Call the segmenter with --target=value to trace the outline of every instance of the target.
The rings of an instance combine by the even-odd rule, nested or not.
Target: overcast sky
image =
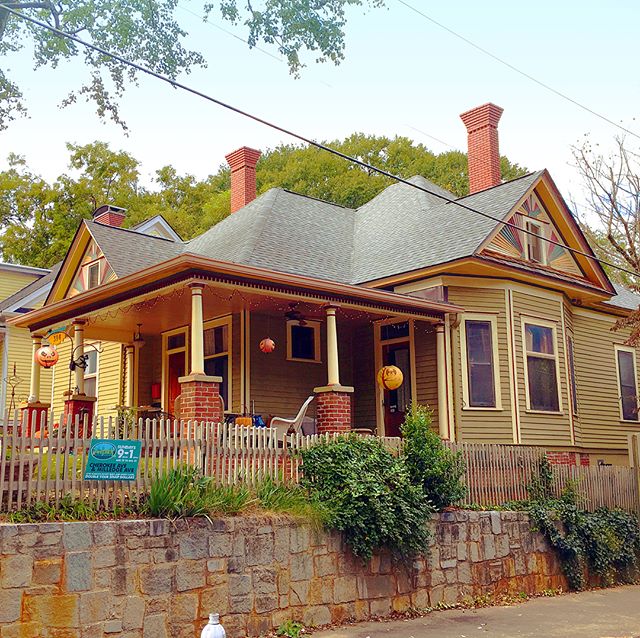
[[[339,66],[310,62],[301,79],[292,79],[285,63],[247,46],[179,7],[198,10],[199,4],[181,0],[177,12],[189,34],[187,45],[203,52],[210,65],[181,79],[196,88],[316,139],[337,139],[358,131],[371,134],[409,136],[438,152],[449,149],[428,134],[460,150],[466,147],[466,133],[458,114],[489,100],[505,108],[500,127],[501,153],[532,170],[548,168],[566,197],[579,197],[579,184],[571,164],[570,148],[588,133],[605,148],[619,131],[485,56],[394,0],[388,0],[386,9],[348,12],[346,60]],[[34,170],[51,180],[66,169],[66,141],[83,144],[96,140],[108,141],[114,149],[126,149],[141,161],[141,170],[147,182],[156,170],[167,163],[201,178],[217,169],[227,153],[243,144],[263,149],[291,141],[282,135],[148,77],[141,78],[139,87],[126,92],[121,112],[132,130],[127,138],[115,124],[99,122],[92,105],[79,104],[60,110],[57,106],[71,85],[87,77],[81,63],[64,64],[57,70],[34,70],[26,50],[3,65],[25,90],[31,118],[11,123],[9,130],[0,133],[0,168],[4,168],[9,151],[24,155]],[[413,0],[413,5],[516,66],[640,134],[640,88],[637,31],[640,20],[640,3],[632,1],[539,1],[535,3],[460,0],[446,4]],[[212,21],[242,35],[242,29],[230,26],[214,14]]]

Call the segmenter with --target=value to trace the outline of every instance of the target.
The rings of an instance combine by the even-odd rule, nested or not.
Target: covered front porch
[[[383,436],[397,436],[407,406],[414,400],[434,407],[438,430],[443,438],[452,438],[451,356],[445,326],[460,308],[439,302],[194,257],[185,255],[165,263],[165,271],[121,279],[34,311],[19,320],[33,331],[34,349],[57,328],[69,336],[58,345],[60,360],[56,367],[58,382],[52,410],[72,415],[125,413],[135,416],[269,424],[272,418],[294,419],[309,396],[313,398],[299,427],[306,433],[337,432],[363,428]],[[403,383],[396,389],[384,389],[375,381],[378,370],[384,365],[396,365],[403,373]],[[41,405],[38,393],[38,365],[34,365],[30,404]],[[68,362],[81,363],[69,372]]]

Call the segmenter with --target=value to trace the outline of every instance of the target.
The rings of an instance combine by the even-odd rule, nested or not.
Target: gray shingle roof
[[[115,228],[91,221],[85,222],[117,275],[121,277],[187,252],[222,260],[345,283],[356,284],[453,260],[472,255],[495,227],[496,222],[464,209],[459,202],[501,219],[505,218],[543,172],[537,172],[449,203],[441,199],[455,196],[420,176],[412,177],[410,182],[441,195],[430,194],[402,183],[391,185],[359,209],[355,210],[274,187],[190,242],[176,242],[147,235],[131,229]]]
[[[617,294],[604,303],[606,304],[629,310],[637,310],[640,305],[640,294],[636,293],[625,287],[619,284],[614,283],[613,285]]]
[[[141,233],[130,229],[117,228],[97,222],[84,220],[91,234],[100,247],[109,263],[118,277],[123,277],[172,258],[180,254],[183,250],[183,243]]]

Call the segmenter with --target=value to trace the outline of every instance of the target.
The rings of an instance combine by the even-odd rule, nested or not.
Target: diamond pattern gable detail
[[[95,241],[91,239],[88,244],[84,254],[81,260],[68,291],[66,297],[70,298],[75,296],[99,285],[105,284],[117,278],[113,270]]]
[[[516,225],[518,229],[505,226],[501,230],[487,247],[487,250],[520,260],[526,259],[527,234],[520,229],[525,228],[528,220],[537,222],[543,229],[544,237],[556,242],[561,242],[561,238],[554,224],[541,201],[535,193],[531,193],[508,221]],[[544,242],[543,247],[545,254],[545,266],[562,272],[580,277],[584,276],[570,252],[549,242]]]

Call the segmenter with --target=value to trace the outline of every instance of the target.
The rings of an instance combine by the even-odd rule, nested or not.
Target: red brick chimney
[[[260,151],[244,146],[225,156],[231,169],[231,213],[235,212],[256,198],[256,165],[261,153]]]
[[[497,126],[504,109],[491,103],[487,103],[464,113],[460,116],[468,131],[468,160],[469,188],[471,194],[497,185],[501,183],[500,160]]]
[[[103,205],[96,209],[93,214],[93,220],[102,224],[120,228],[124,222],[126,214],[126,210],[127,209],[111,205]]]

